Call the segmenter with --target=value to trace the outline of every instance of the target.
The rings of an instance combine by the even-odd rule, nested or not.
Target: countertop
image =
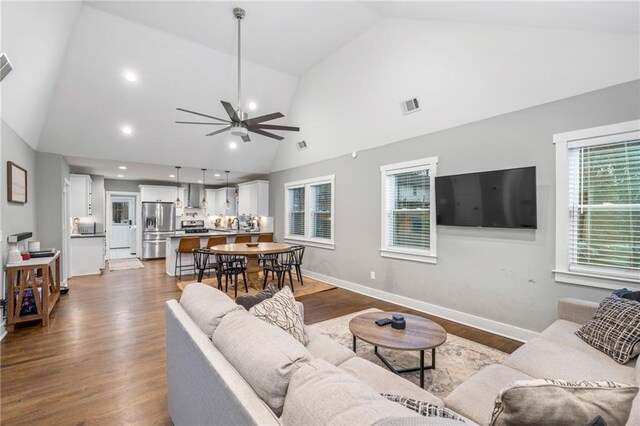
[[[105,237],[105,233],[96,233],[94,234],[73,234],[72,233],[71,238],[98,238]]]
[[[183,231],[177,231],[172,235],[166,238],[171,238],[192,237],[198,237],[221,236],[249,235],[273,234],[273,231],[241,231],[231,230],[229,231],[213,231],[206,233],[190,233],[188,234]]]

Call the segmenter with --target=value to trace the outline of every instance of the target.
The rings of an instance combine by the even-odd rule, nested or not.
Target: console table
[[[43,327],[48,326],[50,313],[60,297],[60,278],[61,274],[60,261],[60,250],[53,257],[34,258],[23,262],[10,263],[6,265],[7,281],[7,331],[13,331],[15,324],[30,321],[41,321]],[[25,292],[28,288],[32,290],[36,309],[36,313],[21,315],[22,304],[25,297]]]

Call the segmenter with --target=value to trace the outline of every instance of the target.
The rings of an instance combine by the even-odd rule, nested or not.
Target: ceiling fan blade
[[[285,126],[278,125],[262,124],[257,124],[251,127],[255,127],[263,129],[281,130],[292,131],[299,131],[300,129],[299,127]]]
[[[244,135],[243,137],[242,135],[242,140],[245,142],[250,142],[251,140],[249,136],[250,135]]]
[[[248,131],[265,136],[275,139],[280,140],[284,139],[284,137],[267,132],[255,127],[248,127]]]
[[[215,131],[211,133],[204,135],[207,136],[211,136],[227,131],[231,129],[231,126],[227,126],[229,127],[226,127],[217,131]]]
[[[233,122],[237,123],[241,122],[236,112],[230,103],[225,101],[221,101],[222,104],[227,113]]]
[[[252,126],[256,124],[275,119],[280,118],[285,116],[279,112],[268,114],[261,116],[257,117],[248,119],[243,122],[248,126]]]
[[[182,124],[191,124],[210,125],[226,125],[226,123],[216,123],[198,122],[180,121],[175,121],[175,123]]]
[[[193,111],[188,110],[181,108],[176,108],[177,110],[193,114],[208,118],[214,119],[220,121],[227,122],[225,123],[230,123],[230,121],[216,117],[200,113]]]

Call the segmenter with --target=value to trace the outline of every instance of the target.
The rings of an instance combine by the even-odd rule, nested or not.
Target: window
[[[556,262],[555,281],[609,288],[618,288],[631,284],[640,287],[640,120],[612,125],[555,135],[557,178],[556,198],[557,210]]]
[[[433,208],[435,202],[434,185],[434,179],[436,172],[437,158],[433,157],[403,163],[381,166],[382,192],[382,233],[381,256],[431,263],[436,263],[435,212]]]
[[[289,240],[302,241],[309,245],[327,248],[334,248],[334,240],[333,236],[334,228],[334,176],[319,178],[285,184],[285,239]]]
[[[129,201],[119,202],[114,201],[112,204],[112,223],[117,224],[129,224]]]

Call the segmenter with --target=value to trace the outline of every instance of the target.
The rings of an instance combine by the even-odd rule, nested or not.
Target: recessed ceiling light
[[[138,78],[137,74],[135,72],[131,71],[125,71],[124,76],[125,80],[132,83],[137,82]]]
[[[119,166],[119,169],[121,170],[125,170],[128,168],[125,166]]]
[[[231,141],[231,143],[230,141],[228,145],[229,147],[229,148],[233,150],[237,148],[237,143],[235,141]]]
[[[248,103],[248,108],[251,110],[255,110],[257,107],[257,103],[252,101]]]
[[[198,180],[197,183],[203,183],[203,181],[202,180]]]
[[[121,174],[120,174],[116,176],[119,178],[123,178],[125,176]]]
[[[215,173],[214,176],[215,177],[220,177],[220,174],[219,173]]]
[[[175,175],[174,174],[170,174],[169,177],[171,178],[175,178]]]
[[[129,126],[126,126],[126,125],[121,128],[121,132],[126,135],[131,135],[133,133],[133,129]]]

